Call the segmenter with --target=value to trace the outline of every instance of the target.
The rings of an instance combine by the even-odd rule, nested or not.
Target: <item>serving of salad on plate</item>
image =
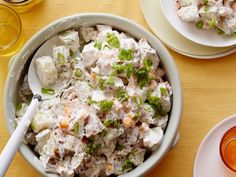
[[[217,33],[221,35],[222,34],[229,35],[233,37],[236,37],[236,1],[234,0],[177,0],[176,5],[178,9],[177,13],[178,15],[181,19],[182,20],[186,22],[191,22],[195,23],[196,27],[199,29],[216,29]]]
[[[72,177],[77,175],[90,177],[118,175],[125,174],[141,164],[147,159],[150,154],[158,148],[162,141],[167,124],[171,105],[172,88],[165,76],[165,71],[160,65],[160,60],[157,53],[143,37],[138,41],[128,34],[115,30],[110,26],[102,25],[83,26],[78,29],[70,29],[56,36],[64,45],[54,45],[51,56],[41,56],[35,59],[34,64],[38,78],[42,86],[41,90],[42,94],[55,96],[43,101],[37,110],[30,127],[25,136],[25,143],[29,144],[38,155],[45,171],[63,176]],[[19,91],[20,102],[17,107],[16,114],[16,122],[19,122],[27,109],[32,93],[28,85],[27,73]]]

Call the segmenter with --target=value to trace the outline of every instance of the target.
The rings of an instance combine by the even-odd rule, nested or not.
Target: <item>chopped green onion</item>
[[[134,72],[134,65],[131,63],[127,63],[129,64],[126,64],[125,68],[126,66],[126,74],[127,78],[130,78],[131,76]]]
[[[92,141],[90,141],[85,148],[86,153],[92,155],[98,151],[102,146],[102,145],[103,144],[99,143],[95,145],[94,144],[94,140]]]
[[[54,95],[55,93],[54,89],[48,88],[41,88],[41,93],[48,95]]]
[[[136,122],[140,117],[141,115],[138,111],[133,118]]]
[[[120,43],[117,36],[115,34],[107,33],[107,42],[109,45],[110,46],[113,48],[119,48],[120,47]]]
[[[19,102],[16,107],[16,110],[19,111],[22,109],[22,104],[23,103]]]
[[[65,57],[62,53],[58,52],[57,56],[58,64],[62,65],[65,64]]]
[[[129,60],[133,59],[133,54],[132,50],[128,49],[129,50],[124,49],[121,49],[119,53],[118,58],[121,60]]]
[[[195,22],[197,23],[195,24],[198,29],[203,29],[204,23],[203,21],[197,21],[199,22]]]
[[[143,62],[144,65],[147,70],[150,71],[151,68],[153,64],[151,60],[146,58],[145,58]]]
[[[215,27],[216,21],[213,19],[211,19],[209,23],[209,25],[211,28]]]
[[[208,4],[208,0],[203,0],[203,2],[206,6]]]
[[[236,38],[236,32],[234,32],[231,34],[233,38]]]
[[[143,98],[142,100],[141,96],[135,96],[134,99],[135,99],[135,103],[140,107],[143,103]]]
[[[103,100],[99,102],[98,105],[100,106],[101,110],[105,112],[109,111],[112,107],[113,106],[113,102],[108,100]]]
[[[113,69],[119,74],[123,73],[125,70],[125,65],[122,65],[113,63],[112,66]]]
[[[146,68],[140,68],[136,73],[137,81],[139,85],[141,88],[145,86],[146,84],[147,82],[148,84],[148,72]]]
[[[115,149],[116,150],[123,150],[124,149],[124,145],[117,143]]]
[[[78,133],[78,132],[80,128],[80,125],[77,121],[73,126],[72,130],[76,133]]]
[[[94,47],[99,49],[100,51],[102,48],[102,42],[98,41],[95,41]]]
[[[156,97],[157,96],[152,96],[149,95],[148,94],[147,99],[149,103],[155,111],[156,115],[164,116],[168,113],[167,112],[163,110],[161,103],[160,98]]]
[[[122,89],[118,89],[116,92],[116,97],[119,101],[124,102],[122,101],[127,101],[129,98],[129,96],[126,91]]]
[[[112,48],[108,45],[106,43],[103,47],[103,49],[107,48],[110,49]]]
[[[108,120],[103,123],[105,125],[103,126],[110,127],[114,127],[118,129],[119,129],[120,125],[120,122],[117,120],[112,120],[110,119]]]
[[[93,98],[89,97],[88,96],[86,103],[90,105],[93,104],[97,104],[97,102],[91,99]]]
[[[75,74],[75,76],[80,77],[84,74],[83,73],[81,69],[77,68],[76,68],[74,72]]]
[[[74,53],[71,49],[70,51],[70,57],[75,58],[75,51]]]
[[[221,35],[225,34],[225,32],[219,28],[216,28],[218,34]]]
[[[123,172],[127,170],[128,171],[129,171],[133,170],[135,166],[134,165],[128,158],[126,158],[123,163],[122,166],[122,170]]]
[[[104,88],[104,83],[105,81],[101,78],[99,78],[98,82],[98,86],[100,90],[103,90]]]
[[[161,96],[168,96],[168,90],[165,88],[162,87],[160,88]]]
[[[104,138],[107,134],[108,132],[105,130],[104,130],[99,133],[98,134],[99,137]]]
[[[204,9],[205,12],[208,12],[209,10],[209,6],[205,6]]]
[[[135,68],[133,64],[132,63],[128,63],[125,65],[113,64],[112,67],[116,72],[116,73],[120,74],[125,72],[127,77],[127,78],[131,78],[130,77],[134,72]]]
[[[106,84],[111,85],[109,86],[114,86],[115,84],[114,78],[114,74],[111,74],[108,78],[106,82]]]

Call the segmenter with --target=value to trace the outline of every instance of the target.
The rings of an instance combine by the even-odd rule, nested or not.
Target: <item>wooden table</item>
[[[176,147],[170,151],[160,164],[147,175],[150,177],[188,177],[192,176],[193,165],[195,157],[199,144],[206,134],[214,125],[228,116],[236,112],[236,61],[236,53],[220,59],[210,60],[198,60],[186,57],[169,50],[175,61],[179,70],[183,85],[184,99],[184,109],[180,129],[180,140]],[[119,0],[115,1],[109,0],[47,0],[31,11],[20,15],[22,20],[25,40],[29,39],[35,33],[44,26],[57,19],[71,14],[85,12],[102,12],[116,14],[130,19],[142,25],[149,30],[150,30],[142,14],[139,4],[139,0]],[[18,153],[14,159],[10,167],[6,176],[11,177],[19,176],[26,177],[35,177],[40,176]],[[0,102],[0,141],[0,151],[6,142],[9,136],[7,131],[3,113],[2,102]],[[8,64],[9,58],[1,58],[0,67],[0,98],[3,98],[4,83],[8,70]]]

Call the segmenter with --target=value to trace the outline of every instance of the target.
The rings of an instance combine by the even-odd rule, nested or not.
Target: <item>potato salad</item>
[[[177,0],[176,4],[178,9],[177,15],[184,21],[189,22],[194,22],[197,28],[200,29],[212,29],[210,28],[216,29],[216,30],[218,34],[223,34],[230,35],[234,37],[236,37],[236,1],[234,0]]]
[[[144,38],[138,41],[128,34],[118,31],[107,25],[98,25],[94,26],[83,26],[78,29],[71,29],[56,35],[62,44],[54,45],[51,56],[41,56],[35,59],[34,65],[39,79],[42,86],[41,93],[53,97],[43,101],[34,116],[30,127],[25,136],[25,143],[29,144],[38,155],[45,172],[54,173],[64,177],[82,176],[87,177],[110,176],[117,176],[129,172],[144,162],[153,151],[157,150],[163,139],[164,131],[168,122],[168,114],[171,109],[171,101],[172,89],[165,76],[165,72],[160,65],[160,60],[157,53]],[[16,122],[20,121],[28,106],[32,93],[28,86],[27,73],[19,90],[20,101],[16,109]],[[57,85],[59,94],[55,95],[55,85]]]

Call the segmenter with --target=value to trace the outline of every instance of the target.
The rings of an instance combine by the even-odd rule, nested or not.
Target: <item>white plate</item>
[[[146,19],[149,25],[158,38],[165,44],[169,47],[177,52],[190,57],[201,59],[212,59],[225,56],[235,52],[236,51],[236,47],[226,47],[222,48],[210,47],[203,46],[195,43],[185,38],[177,32],[176,31],[168,22],[163,14],[161,9],[159,0],[140,0],[140,2],[144,16]]]
[[[225,166],[220,156],[219,147],[221,139],[225,132],[236,125],[236,115],[233,115],[225,119],[214,127],[206,136],[202,142],[197,153],[194,165],[193,176],[194,177],[236,177],[236,173],[234,173]]]
[[[209,46],[214,47],[226,47],[231,46],[236,44],[236,39],[231,36],[223,35],[218,35],[215,29],[205,30],[207,29],[200,30],[196,28],[195,23],[186,22],[181,20],[177,14],[176,1],[177,0],[162,0],[160,1],[161,5],[161,8],[164,14],[169,22],[175,30],[188,39],[192,41],[201,45]]]

